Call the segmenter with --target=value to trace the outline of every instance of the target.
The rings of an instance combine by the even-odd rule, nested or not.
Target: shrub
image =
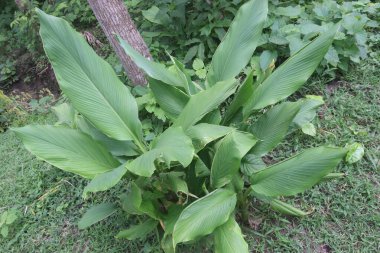
[[[149,88],[168,121],[154,136],[144,135],[136,101],[127,87],[119,80],[111,67],[93,51],[80,34],[74,31],[66,21],[38,11],[41,24],[40,34],[62,90],[72,104],[65,103],[55,108],[59,121],[57,125],[27,126],[13,129],[30,151],[40,158],[61,169],[91,179],[83,194],[85,198],[91,193],[108,190],[120,182],[126,183],[126,192],[120,196],[120,202],[99,204],[88,210],[78,224],[83,229],[113,214],[120,206],[127,214],[142,216],[141,223],[119,232],[115,237],[133,240],[144,236],[157,229],[164,252],[174,252],[177,244],[197,240],[205,236],[213,235],[215,252],[248,252],[248,248],[236,219],[240,216],[243,223],[247,217],[249,201],[254,198],[270,203],[271,207],[289,215],[302,216],[306,213],[280,200],[280,196],[291,196],[307,190],[320,181],[334,176],[331,172],[347,154],[356,154],[348,160],[353,163],[361,157],[355,150],[325,146],[311,148],[279,163],[267,166],[261,158],[274,148],[291,132],[301,128],[305,133],[313,134],[314,127],[311,123],[317,108],[324,103],[319,96],[309,96],[290,103],[282,101],[301,87],[314,71],[328,50],[340,25],[331,25],[329,29],[297,52],[278,68],[271,64],[263,71],[259,68],[254,68],[241,83],[236,77],[249,61],[260,40],[268,9],[266,1],[252,0],[241,6],[224,39],[216,50],[204,82],[193,82],[182,64],[176,58],[171,57],[173,65],[168,68],[161,64],[147,60],[119,37],[120,43],[126,52],[149,77]],[[232,96],[232,102],[225,103]]]
[[[270,0],[269,5],[269,15],[264,27],[263,35],[259,43],[257,52],[266,57],[285,59],[293,54],[313,39],[319,33],[327,30],[332,23],[342,22],[342,27],[336,35],[332,46],[328,51],[322,62],[323,70],[330,69],[331,75],[336,68],[347,72],[350,62],[358,63],[362,59],[366,59],[368,54],[373,55],[379,45],[377,35],[379,24],[380,3],[374,3],[369,0],[353,1],[337,1],[333,0],[313,1],[300,1],[296,0],[283,2],[275,0]],[[188,3],[184,1],[164,1],[156,0],[152,3],[144,1],[128,1],[130,12],[135,13],[135,18],[151,48],[158,55],[167,50],[175,54],[186,63],[197,57],[208,63],[211,59],[218,43],[222,40],[237,10],[245,1],[192,1]]]

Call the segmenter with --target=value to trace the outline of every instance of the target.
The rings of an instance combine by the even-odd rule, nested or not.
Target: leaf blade
[[[207,77],[208,84],[212,86],[217,82],[233,78],[240,73],[240,72],[249,61],[259,42],[261,36],[261,32],[267,16],[268,8],[267,1],[251,0],[241,6],[237,13],[235,18],[231,24],[229,30],[221,43],[216,50],[212,59],[210,71]]]
[[[133,140],[139,143],[142,139],[142,132],[141,123],[138,118],[136,101],[127,88],[118,78],[110,65],[96,54],[81,35],[77,32],[64,20],[47,14],[40,10],[37,10],[41,25],[40,28],[40,35],[42,39],[45,51],[52,65],[59,84],[62,90],[72,103],[76,109],[88,119],[91,123],[108,136],[118,140]]]
[[[173,237],[174,245],[195,239],[200,236],[206,235],[211,233],[219,226],[225,223],[229,218],[235,207],[236,201],[236,194],[228,190],[223,189],[219,189],[195,201],[183,210],[174,226]]]
[[[117,211],[117,207],[114,204],[110,203],[103,203],[91,207],[84,215],[80,220],[78,224],[79,229],[84,229],[100,221],[105,219]]]
[[[60,127],[47,126],[28,126],[12,129],[23,142],[26,148],[32,153],[41,159],[63,170],[77,174],[87,178],[92,178],[97,175],[111,170],[119,165],[119,162],[111,156],[104,146],[77,130]]]
[[[321,180],[325,176],[330,173],[346,154],[348,150],[341,148],[322,147],[308,149],[303,152],[284,161],[271,166],[254,174],[251,179],[252,187],[253,191],[259,194],[272,197],[281,196],[291,196],[310,188]]]

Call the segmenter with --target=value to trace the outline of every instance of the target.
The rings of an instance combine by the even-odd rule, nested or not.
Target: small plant
[[[155,230],[160,238],[164,252],[174,252],[177,245],[212,235],[215,252],[249,252],[248,247],[237,221],[247,222],[249,204],[253,198],[269,203],[270,207],[288,215],[303,216],[308,214],[282,201],[280,197],[290,196],[303,192],[323,180],[337,176],[330,173],[346,157],[347,161],[354,162],[360,159],[362,153],[351,150],[359,145],[342,148],[326,146],[310,148],[283,161],[270,165],[265,164],[262,157],[275,148],[290,132],[302,129],[305,133],[315,135],[315,129],[311,122],[323,100],[317,96],[309,96],[293,102],[283,101],[299,89],[312,74],[329,49],[340,25],[333,25],[310,43],[301,48],[279,67],[275,68],[272,60],[264,70],[255,67],[243,78],[237,78],[248,63],[260,41],[268,10],[267,1],[251,0],[241,6],[228,32],[216,50],[204,79],[195,83],[181,62],[171,56],[173,64],[169,67],[147,60],[119,37],[120,42],[125,51],[149,77],[150,91],[168,121],[153,135],[143,130],[143,121],[139,119],[137,102],[129,90],[117,77],[112,67],[97,55],[80,34],[76,32],[62,19],[37,11],[41,24],[40,33],[46,53],[53,67],[61,88],[71,104],[64,103],[54,109],[60,121],[55,125],[26,126],[14,129],[27,148],[38,157],[61,169],[91,179],[90,183],[85,187],[83,196],[100,191],[106,191],[120,182],[125,183],[125,192],[116,203],[104,203],[91,207],[79,222],[79,228],[83,229],[112,215],[121,207],[127,214],[141,216],[141,224],[133,225],[118,233],[116,237],[132,240],[143,237]],[[203,69],[200,62],[193,67],[197,70]],[[349,154],[356,155],[347,160]]]
[[[5,131],[11,124],[20,125],[21,125],[25,124],[24,119],[25,114],[24,113],[14,101],[4,94],[2,90],[0,90],[0,133]]]
[[[0,234],[1,234],[3,238],[7,238],[9,234],[9,227],[18,219],[17,210],[15,209],[10,209],[12,210],[4,211],[4,212],[0,214]]]

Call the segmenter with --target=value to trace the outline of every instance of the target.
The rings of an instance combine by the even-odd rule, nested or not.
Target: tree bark
[[[127,74],[127,75],[134,85],[146,85],[147,82],[143,73],[124,51],[115,38],[114,34],[118,34],[132,46],[137,51],[148,59],[152,59],[148,48],[141,35],[134,24],[123,1],[124,0],[88,0],[88,2],[107,37],[120,60]]]

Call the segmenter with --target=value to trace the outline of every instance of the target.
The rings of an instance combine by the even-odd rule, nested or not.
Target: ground
[[[380,218],[380,176],[379,169],[380,147],[380,70],[373,65],[364,63],[355,67],[346,76],[331,82],[315,77],[298,95],[312,94],[323,95],[327,105],[321,109],[315,123],[318,128],[317,137],[310,137],[297,133],[292,135],[277,149],[272,153],[270,158],[277,161],[305,148],[325,144],[330,144],[342,146],[355,141],[363,143],[366,149],[366,154],[360,162],[353,165],[341,164],[335,171],[347,174],[344,178],[320,184],[304,194],[284,200],[312,213],[308,216],[301,219],[280,215],[268,209],[267,206],[253,201],[249,226],[244,226],[243,230],[252,252],[380,252],[379,232]],[[115,230],[127,227],[127,218],[119,214],[84,231],[78,230],[76,224],[86,208],[107,198],[108,194],[99,194],[86,200],[82,199],[82,191],[87,182],[79,177],[61,171],[37,159],[27,151],[11,131],[0,134],[0,213],[12,207],[19,211],[19,219],[10,227],[10,236],[6,239],[0,238],[0,252],[160,252],[154,235],[142,241],[134,242],[115,240]],[[41,124],[55,122],[53,117],[50,113],[29,115],[28,121]]]

